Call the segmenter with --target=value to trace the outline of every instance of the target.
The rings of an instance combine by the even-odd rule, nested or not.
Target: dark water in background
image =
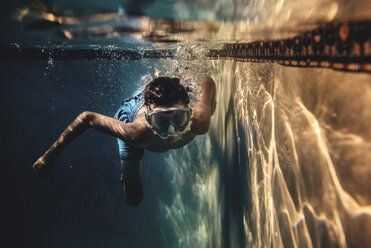
[[[370,6],[365,0],[345,3],[341,1],[273,1],[205,1],[206,3],[179,1],[145,1],[141,4],[131,1],[102,3],[98,1],[90,2],[89,7],[73,1],[47,1],[45,6],[65,15],[120,11],[119,5],[131,14],[144,14],[153,18],[160,17],[178,18],[185,27],[198,27],[191,32],[181,31],[175,24],[165,38],[183,45],[174,59],[153,59],[112,61],[106,60],[0,60],[1,156],[3,170],[1,174],[1,247],[363,247],[371,243],[370,216],[371,189],[370,158],[370,120],[371,76],[363,73],[348,73],[322,69],[291,68],[269,63],[257,64],[228,61],[210,61],[204,57],[203,47],[218,47],[225,41],[241,41],[289,35],[291,31],[272,32],[276,29],[306,21],[325,20],[368,17]],[[180,73],[184,78],[206,74],[212,76],[216,82],[218,107],[207,135],[200,136],[184,148],[162,154],[146,153],[143,163],[145,198],[139,207],[133,208],[124,204],[119,180],[120,172],[116,140],[91,130],[82,135],[66,149],[56,163],[54,183],[34,176],[31,167],[33,163],[80,112],[88,110],[112,116],[123,100],[137,88],[141,77],[158,71],[171,76],[179,65],[185,65],[191,69]],[[2,7],[2,40],[35,46],[40,44],[55,47],[82,46],[109,50],[110,46],[140,50],[144,48],[175,48],[173,43],[153,43],[144,35],[138,37],[136,32],[118,34],[109,29],[83,29],[105,25],[95,21],[53,26],[33,25],[40,17],[39,13],[20,22],[9,21],[6,17],[14,6],[30,6],[28,1]],[[146,27],[152,25],[161,30],[166,28],[139,16],[133,26]],[[107,21],[109,27],[128,22],[120,18]],[[74,30],[76,37],[68,38],[61,30]],[[269,26],[271,32],[256,32]],[[155,39],[161,39],[161,33],[155,33]]]
[[[156,201],[161,198],[166,202],[171,195],[170,187],[165,187],[168,183],[167,176],[160,168],[162,161],[158,155],[146,156],[145,161],[150,160],[152,165],[144,174],[145,187],[153,188],[158,194],[148,194],[140,207],[134,209],[124,205],[119,179],[120,171],[116,140],[90,130],[73,143],[59,159],[56,167],[54,183],[34,176],[30,167],[37,156],[41,155],[67,125],[81,112],[87,109],[93,109],[97,112],[112,116],[125,97],[132,93],[134,84],[125,85],[121,82],[130,82],[138,80],[147,70],[146,66],[153,64],[153,61],[135,61],[115,63],[104,61],[80,61],[58,62],[48,65],[47,61],[2,61],[1,86],[2,126],[2,152],[4,171],[1,176],[3,201],[2,208],[2,242],[8,247],[107,247],[138,246],[143,247],[150,243],[160,247],[162,238],[156,225],[149,224],[156,221]]]

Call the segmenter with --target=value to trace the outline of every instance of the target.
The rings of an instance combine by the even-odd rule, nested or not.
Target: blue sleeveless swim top
[[[130,123],[133,122],[139,110],[143,107],[144,103],[144,96],[141,89],[135,92],[130,98],[124,101],[121,106],[116,113],[114,117],[115,118],[126,123]],[[141,160],[144,154],[144,148],[136,148],[129,145],[122,140],[118,138],[119,151],[119,155],[121,160],[130,161],[137,160]]]

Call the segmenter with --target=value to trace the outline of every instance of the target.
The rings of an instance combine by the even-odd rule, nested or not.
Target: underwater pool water
[[[2,164],[1,183],[1,247],[297,247],[365,247],[371,243],[371,166],[371,122],[371,77],[369,73],[353,73],[329,69],[289,67],[270,62],[254,63],[220,59],[211,59],[207,56],[208,48],[219,49],[227,42],[243,43],[257,40],[289,38],[320,23],[332,21],[370,20],[371,6],[366,0],[349,2],[324,0],[298,2],[292,1],[158,1],[95,2],[81,3],[51,1],[41,6],[25,2],[5,6],[2,13],[16,13],[17,20],[9,20],[3,17],[1,43],[22,48],[34,48],[40,55],[49,49],[60,49],[62,56],[58,59],[52,54],[43,58],[25,57],[0,58]],[[32,165],[77,115],[86,110],[113,116],[122,101],[156,73],[169,76],[177,76],[193,88],[196,102],[199,82],[205,74],[211,76],[217,84],[217,108],[208,133],[198,137],[185,147],[160,154],[146,152],[143,162],[144,201],[135,209],[124,203],[119,180],[120,170],[116,139],[90,129],[70,145],[57,161],[53,181],[33,176]],[[116,57],[116,50],[141,53],[158,49],[172,50],[172,57]],[[108,55],[101,58],[68,58],[63,51],[87,51]],[[140,16],[126,16],[140,11]]]

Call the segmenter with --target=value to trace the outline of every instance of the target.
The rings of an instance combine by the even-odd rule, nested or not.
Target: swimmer
[[[90,128],[118,138],[119,152],[122,168],[121,182],[125,201],[132,206],[136,206],[143,200],[143,191],[141,179],[141,162],[145,149],[154,152],[164,152],[170,149],[175,149],[186,145],[198,135],[204,134],[208,131],[211,117],[214,113],[216,106],[215,96],[216,92],[215,82],[207,75],[203,80],[201,86],[202,98],[191,109],[189,105],[190,101],[186,88],[180,84],[180,78],[160,77],[156,78],[146,85],[143,90],[139,90],[123,103],[113,118],[96,113],[87,111],[80,114],[66,129],[52,146],[34,163],[33,168],[36,175],[52,176],[54,162],[65,147],[83,132]]]

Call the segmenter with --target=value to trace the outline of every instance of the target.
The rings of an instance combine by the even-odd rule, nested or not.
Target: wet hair
[[[152,104],[156,106],[163,107],[170,107],[174,105],[179,102],[186,104],[190,103],[189,102],[189,97],[187,91],[184,86],[180,85],[180,79],[178,78],[162,77],[158,77],[153,80],[145,87],[144,92],[145,105],[148,106]]]

